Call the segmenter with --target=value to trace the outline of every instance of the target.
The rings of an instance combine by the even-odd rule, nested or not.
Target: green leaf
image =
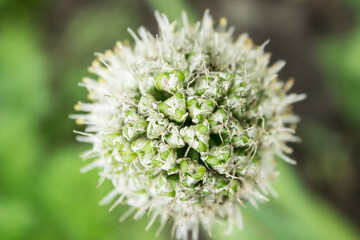
[[[346,240],[359,239],[360,235],[354,226],[332,206],[305,188],[291,166],[281,163],[280,168],[281,175],[274,185],[279,197],[275,199],[270,197],[270,202],[259,205],[259,209],[254,209],[251,205],[247,208],[242,208],[244,227],[243,231],[236,229],[233,232],[227,239],[272,239],[276,240],[287,239],[325,239],[329,240],[346,239]],[[217,226],[215,232],[215,239],[224,239],[223,233],[224,227]]]

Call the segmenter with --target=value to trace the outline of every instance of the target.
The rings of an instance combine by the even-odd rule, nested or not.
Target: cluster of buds
[[[100,182],[108,179],[112,181],[114,189],[101,203],[114,202],[113,207],[121,203],[131,206],[125,217],[136,211],[134,217],[138,218],[147,213],[152,216],[148,228],[159,217],[161,222],[159,232],[169,218],[173,220],[173,234],[178,239],[187,239],[191,230],[193,239],[197,239],[200,224],[208,231],[216,221],[227,221],[229,226],[242,224],[240,209],[244,203],[256,204],[267,200],[267,195],[273,191],[269,182],[278,175],[276,155],[291,164],[295,161],[287,156],[291,151],[285,142],[298,140],[294,135],[294,129],[298,119],[291,111],[291,104],[304,99],[304,95],[286,94],[293,81],[285,83],[278,80],[277,72],[284,66],[284,61],[279,61],[269,67],[270,54],[264,51],[265,44],[256,47],[247,35],[243,34],[233,41],[233,28],[227,28],[225,19],[221,19],[219,25],[214,27],[210,14],[206,11],[201,22],[191,26],[184,13],[182,27],[169,22],[166,16],[155,13],[161,32],[156,38],[142,27],[135,33],[129,30],[135,41],[135,46],[118,42],[113,53],[111,50],[99,55],[88,71],[100,76],[98,80],[86,78],[81,85],[88,89],[91,103],[77,103],[76,109],[84,112],[72,116],[87,125],[84,132],[79,132],[78,140],[93,143],[92,149],[84,153],[82,157],[93,160],[85,169],[100,168]]]

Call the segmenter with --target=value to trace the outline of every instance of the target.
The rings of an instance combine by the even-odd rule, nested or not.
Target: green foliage
[[[155,236],[156,225],[147,232],[144,230],[147,223],[147,219],[143,217],[142,221],[135,221],[130,218],[123,223],[118,223],[118,218],[128,210],[128,206],[120,206],[111,212],[107,211],[110,206],[99,206],[99,201],[112,189],[109,182],[105,182],[99,189],[96,189],[97,181],[97,174],[95,171],[85,174],[80,174],[79,169],[87,163],[82,162],[77,155],[81,149],[65,147],[55,152],[50,158],[49,163],[43,170],[43,174],[39,182],[36,192],[41,206],[42,221],[38,228],[38,232],[34,232],[34,239],[119,239],[119,236],[126,235],[127,239],[144,239],[148,236]],[[46,231],[42,231],[45,225]]]
[[[342,135],[338,129],[331,129],[321,124],[313,122],[303,121],[302,126],[303,138],[307,140],[302,143],[301,147],[304,151],[306,150],[309,159],[303,163],[308,178],[313,182],[323,183],[324,182],[328,183],[331,187],[332,191],[336,191],[337,195],[342,195],[342,188],[352,182],[356,182],[356,169],[352,166],[351,151],[351,140],[347,138],[347,136]],[[333,176],[337,176],[335,182]]]
[[[291,166],[283,164],[280,165],[281,175],[274,186],[279,198],[271,198],[270,202],[259,206],[258,210],[250,206],[243,211],[244,225],[244,231],[236,229],[227,239],[272,239],[276,240],[285,239],[326,239],[331,240],[344,239],[348,240],[353,239],[358,239],[359,234],[355,228],[340,214],[330,205],[305,188]],[[218,226],[215,233],[215,239],[225,239]]]
[[[344,118],[355,126],[359,126],[360,120],[360,99],[360,52],[360,21],[359,17],[359,13],[355,22],[355,27],[349,33],[339,36],[328,36],[321,39],[318,45],[318,56],[324,71],[327,82],[326,83],[335,99],[338,109],[344,114]],[[359,12],[360,6],[356,7],[355,0],[353,5],[358,11],[354,11],[355,14]]]
[[[0,213],[2,217],[0,219],[0,232],[2,239],[26,239],[28,235],[31,230],[37,223],[37,216],[33,205],[27,201],[20,198],[13,197],[9,198],[4,196],[0,201]]]
[[[48,96],[45,83],[48,75],[44,52],[41,48],[37,37],[36,30],[32,25],[25,22],[14,23],[11,18],[1,22],[2,33],[0,36],[0,65],[0,103],[1,107],[0,120],[0,130],[1,134],[0,143],[0,179],[1,185],[4,191],[18,194],[17,191],[21,186],[27,185],[35,171],[43,141],[39,138],[39,118],[45,114],[49,106],[46,100]]]
[[[68,115],[73,112],[73,105],[79,100],[86,101],[86,89],[78,87],[78,84],[84,76],[90,76],[87,72],[87,68],[90,64],[95,52],[105,49],[112,49],[114,44],[114,39],[125,39],[130,36],[127,30],[128,27],[135,28],[139,25],[133,2],[127,3],[128,8],[124,8],[122,4],[115,4],[111,7],[97,4],[87,5],[76,14],[67,24],[63,33],[60,37],[56,39],[56,44],[51,54],[52,63],[51,82],[55,87],[51,89],[51,102],[54,105],[45,119],[43,128],[48,132],[47,138],[52,142],[65,142],[72,141],[73,137],[68,131],[64,131],[64,129],[78,129],[72,120],[68,119]]]
[[[13,112],[22,112],[22,114],[29,116],[35,120],[39,114],[45,113],[48,108],[48,104],[45,100],[47,97],[46,81],[48,76],[48,65],[46,64],[45,55],[39,41],[38,34],[38,30],[24,19],[15,21],[13,18],[0,21],[0,27],[1,31],[0,38],[0,90],[2,94],[0,96],[0,104],[5,106],[1,109]],[[37,97],[31,96],[34,90],[36,91]]]

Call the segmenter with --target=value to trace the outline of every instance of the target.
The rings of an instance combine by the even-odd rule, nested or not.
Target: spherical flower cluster
[[[169,218],[174,221],[173,233],[177,239],[186,239],[191,230],[193,239],[197,239],[200,225],[209,230],[215,222],[224,221],[229,223],[230,231],[233,224],[242,225],[240,208],[245,201],[253,205],[267,200],[267,194],[273,192],[269,182],[278,175],[276,156],[290,163],[295,162],[286,155],[292,151],[285,143],[299,140],[294,135],[294,128],[299,119],[291,112],[291,104],[304,99],[304,95],[286,94],[293,81],[285,83],[278,80],[277,72],[284,66],[283,60],[269,66],[270,54],[264,52],[265,44],[256,47],[245,33],[233,40],[233,28],[227,28],[225,18],[214,28],[210,14],[206,11],[202,21],[194,25],[189,24],[185,13],[181,28],[175,22],[170,23],[166,16],[156,13],[160,33],[155,37],[142,27],[135,33],[129,30],[135,41],[134,47],[127,43],[117,43],[114,52],[110,51],[98,55],[98,60],[94,61],[89,71],[99,76],[98,80],[85,78],[81,84],[88,89],[91,103],[78,103],[74,108],[84,113],[73,115],[78,124],[87,124],[85,132],[79,132],[78,140],[93,143],[92,149],[84,153],[82,157],[93,160],[84,170],[100,168],[100,182],[108,179],[112,181],[114,189],[101,203],[113,203],[113,207],[121,203],[132,206],[123,218],[135,212],[135,219],[145,214],[152,215],[148,227],[160,217],[160,231]]]

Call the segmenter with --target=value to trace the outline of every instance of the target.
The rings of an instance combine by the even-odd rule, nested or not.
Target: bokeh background
[[[153,14],[155,8],[167,14],[172,20],[179,19],[181,10],[186,10],[193,21],[200,18],[205,8],[209,8],[216,22],[222,16],[227,17],[229,24],[235,26],[237,33],[248,32],[257,45],[271,38],[267,50],[273,53],[273,61],[280,58],[287,60],[287,65],[279,76],[284,79],[296,77],[295,92],[305,92],[308,96],[307,100],[295,106],[295,112],[302,117],[297,133],[304,141],[295,147],[294,157],[299,161],[297,166],[280,165],[281,175],[274,185],[280,196],[261,206],[259,210],[250,207],[243,209],[244,231],[234,230],[230,236],[221,235],[222,226],[214,227],[213,234],[215,239],[321,239],[360,239],[359,229],[360,223],[360,126],[360,0],[238,0],[128,0],[0,0],[0,239],[106,239],[155,239],[156,226],[145,232],[147,218],[135,222],[131,217],[121,224],[117,221],[127,206],[121,206],[109,213],[108,206],[99,206],[99,201],[112,188],[108,182],[96,189],[98,179],[96,171],[80,174],[79,169],[85,164],[78,155],[89,146],[75,142],[73,129],[82,130],[67,117],[73,111],[73,105],[79,100],[86,101],[86,90],[76,85],[87,74],[87,68],[94,57],[93,53],[113,48],[116,41],[130,38],[126,27],[136,28],[143,24],[154,33],[158,30]],[[158,239],[170,239],[169,229],[165,229]]]

